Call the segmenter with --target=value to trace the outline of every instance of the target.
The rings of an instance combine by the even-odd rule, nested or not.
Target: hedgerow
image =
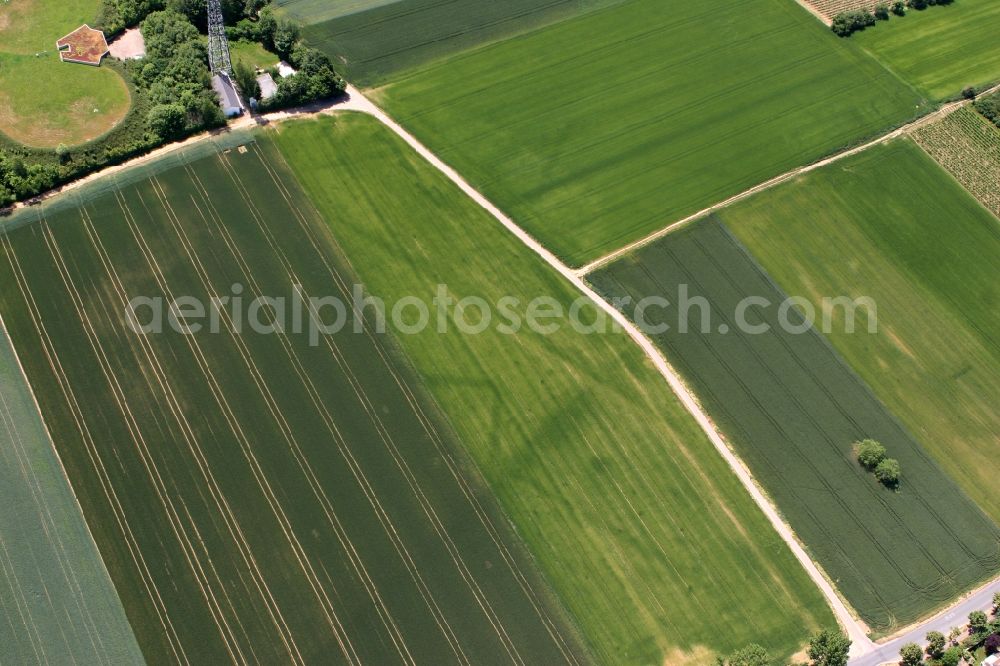
[[[831,26],[832,31],[839,36],[848,37],[854,33],[875,25],[879,21],[889,20],[890,13],[899,16],[905,16],[907,8],[921,11],[933,5],[947,5],[952,4],[954,0],[904,0],[897,0],[891,4],[879,3],[873,12],[865,10],[855,10],[842,12],[834,17]]]

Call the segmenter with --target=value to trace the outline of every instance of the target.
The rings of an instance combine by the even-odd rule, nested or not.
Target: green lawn
[[[100,9],[101,0],[7,0],[0,3],[0,52],[23,54],[33,54],[43,51],[55,52],[57,40],[84,24],[93,25]]]
[[[1000,52],[997,35],[1000,24],[1000,4],[994,0],[958,0],[952,5],[930,8],[921,12],[911,10],[905,18],[894,19],[851,37],[891,69],[933,98],[940,99],[956,95],[966,86],[976,86],[1000,80]]]
[[[33,147],[54,148],[60,144],[71,146],[88,142],[105,134],[127,115],[131,101],[129,91],[122,77],[115,71],[107,67],[100,68],[61,62],[55,52],[41,57],[0,53],[0,132],[17,142]]]
[[[239,41],[233,41],[229,43],[232,65],[244,64],[252,69],[265,69],[277,65],[280,59],[279,56],[267,50],[264,46],[259,43],[241,40]]]
[[[375,95],[389,112],[551,249],[577,266],[786,170],[799,166],[908,118],[924,107],[918,95],[848,40],[839,39],[796,4],[787,0],[726,0],[721,3],[672,3],[668,12],[660,0],[635,0],[411,72]]]
[[[621,333],[587,335],[565,326],[551,335],[525,328],[513,334],[492,326],[480,334],[438,333],[436,328],[400,338],[403,348],[445,412],[506,512],[604,664],[710,664],[713,652],[727,652],[754,640],[768,647],[775,656],[791,656],[816,627],[835,623],[821,596],[716,451],[639,349]],[[406,295],[430,300],[441,283],[456,298],[478,296],[493,304],[506,295],[517,299],[519,313],[536,296],[550,296],[565,308],[579,294],[383,126],[367,116],[348,114],[282,125],[275,140],[369,290],[391,303]]]
[[[0,643],[4,663],[83,663],[144,664],[143,658],[117,595],[36,408],[5,331],[0,328],[0,507],[0,623]]]
[[[869,295],[878,302],[878,336],[833,334],[829,340],[952,478],[996,520],[1000,523],[1000,489],[996,482],[996,461],[1000,455],[1000,414],[995,401],[1000,392],[1000,289],[996,280],[1000,256],[1000,223],[912,143],[898,142],[808,175],[800,180],[762,194],[723,213],[722,218],[785,290],[817,300],[822,295]]]
[[[783,294],[718,220],[712,218],[665,237],[589,277],[607,298],[629,296],[634,304],[651,295],[682,303],[681,288],[712,305],[708,323],[702,324],[697,306],[687,331],[678,319],[679,307],[646,310],[649,324],[667,323],[671,328],[652,337],[689,381],[714,419],[810,551],[858,613],[876,633],[891,633],[953,600],[1000,569],[1000,530],[936,465],[815,330],[798,331],[780,325]],[[902,465],[902,479],[898,493],[884,488],[854,459],[853,444],[865,438],[879,439]],[[818,234],[816,209],[802,202],[796,208],[766,208],[774,214],[787,211],[812,231],[806,249],[780,246],[782,276],[809,251],[829,251],[827,239]],[[856,257],[845,247],[828,255],[839,266],[850,265]],[[859,345],[871,344],[864,325],[853,336]],[[866,359],[871,374],[892,372]],[[750,304],[745,327],[739,326],[742,305]],[[869,171],[862,182],[878,183],[875,173]],[[768,235],[769,252],[778,244]],[[904,165],[896,165],[899,174],[908,172]]]
[[[0,279],[9,287],[0,294],[0,308],[19,349],[61,456],[149,663],[485,663],[522,658],[549,664],[586,662],[577,636],[433,404],[390,338],[351,326],[312,342],[292,313],[294,284],[305,297],[348,297],[354,277],[273,147],[249,144],[246,151],[231,150],[186,164],[174,153],[171,168],[72,207],[28,209],[1,238]],[[182,335],[164,318],[161,332],[141,335],[127,324],[126,303],[138,297],[171,300],[193,296],[211,313],[210,297],[225,297],[195,335]],[[260,296],[284,299],[283,333],[252,328],[251,321],[271,322],[277,301],[259,311],[250,302]],[[156,321],[152,306],[136,310],[143,323]]]

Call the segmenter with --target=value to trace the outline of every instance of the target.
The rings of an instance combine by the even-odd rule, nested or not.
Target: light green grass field
[[[60,62],[55,42],[84,23],[93,23],[100,6],[99,0],[11,0],[0,4],[0,132],[15,141],[31,147],[54,148],[61,144],[78,145],[99,137],[109,131],[127,114],[131,101],[126,84],[118,73],[110,69]]]
[[[795,3],[784,0],[727,0],[721,3],[671,3],[668,11],[660,0],[635,0],[416,70],[374,95],[395,117],[552,250],[577,266],[786,170],[799,166],[914,115],[922,106],[918,95],[848,40],[839,39]]]
[[[351,325],[311,342],[292,310],[294,284],[305,297],[335,297],[348,302],[353,277],[274,147],[254,145],[189,162],[166,158],[174,167],[72,206],[28,209],[0,239],[0,304],[55,441],[149,663],[477,664],[498,661],[579,664],[587,660],[574,631],[434,405],[390,338]],[[195,298],[215,319],[202,318],[197,335],[182,335],[164,318],[161,329],[143,336],[128,325],[127,302],[142,296],[153,299]],[[284,300],[281,334],[267,328],[277,310],[252,306],[259,296]],[[135,311],[143,323],[155,328],[152,301]],[[226,298],[213,309],[211,297]]]
[[[933,98],[940,99],[956,95],[966,86],[976,86],[1000,80],[1000,50],[997,36],[1000,25],[1000,4],[994,0],[957,0],[954,4],[921,11],[910,10],[905,18],[895,18],[851,37],[891,69]]]
[[[229,43],[231,59],[234,66],[241,63],[246,65],[253,69],[260,68],[265,69],[275,65],[281,60],[279,56],[269,51],[262,45],[256,42],[242,41],[233,41]]]
[[[93,24],[101,6],[100,0],[8,0],[0,3],[0,52],[23,54],[33,54],[43,51],[55,51],[57,40],[84,24]]]
[[[820,595],[718,454],[638,348],[622,333],[587,335],[565,327],[549,336],[526,328],[509,335],[493,327],[478,335],[438,334],[435,329],[400,337],[402,344],[518,530],[604,664],[704,664],[712,662],[712,652],[727,652],[755,640],[783,657],[798,651],[814,628],[835,622]],[[504,295],[519,299],[521,310],[533,297],[550,296],[565,308],[578,293],[396,137],[368,116],[343,115],[282,125],[275,140],[369,290],[391,303],[403,296],[431,299],[440,283],[455,297],[478,296],[493,304]]]
[[[143,664],[143,658],[123,609],[30,394],[5,331],[0,329],[0,514],[0,662],[15,664],[89,663]]]
[[[1000,413],[995,406],[1000,390],[1000,289],[996,280],[1000,256],[1000,221],[993,217],[915,145],[907,141],[876,149],[760,195],[723,213],[722,218],[787,292],[804,295],[815,303],[823,296],[872,296],[878,305],[878,336],[844,334],[840,310],[830,341],[943,468],[995,520],[1000,522],[1000,489],[996,482],[996,462],[1000,454]]]
[[[129,91],[122,77],[111,68],[62,63],[54,52],[41,57],[0,54],[0,131],[15,141],[33,147],[54,148],[60,144],[72,146],[96,139],[112,129],[128,112],[131,101]]]

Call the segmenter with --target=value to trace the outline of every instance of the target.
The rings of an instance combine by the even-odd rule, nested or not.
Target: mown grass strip
[[[715,218],[678,232],[591,276],[594,285],[609,297],[631,297],[635,303],[652,295],[683,303],[682,291],[710,305],[710,311],[696,303],[688,330],[683,329],[678,305],[648,310],[648,324],[669,324],[669,330],[655,332],[655,340],[697,391],[708,410],[814,556],[865,621],[878,633],[893,631],[945,604],[1000,569],[1000,529],[951,481],[814,329],[798,332],[783,325],[780,305],[786,297]],[[898,493],[883,487],[854,459],[853,444],[867,437],[881,441],[902,464],[903,476]],[[745,312],[746,326],[740,325],[741,309],[750,297],[757,299]],[[789,321],[796,327],[803,321],[793,308]],[[862,340],[866,330],[862,322],[854,335]]]
[[[401,337],[401,344],[447,415],[494,492],[599,657],[605,663],[703,664],[753,640],[767,646],[774,654],[788,656],[799,650],[812,630],[835,622],[823,599],[712,446],[638,348],[623,333],[585,334],[564,325],[550,336],[523,326],[515,334],[496,329],[496,319],[480,335],[440,334],[436,328]],[[352,114],[283,125],[275,140],[371,292],[392,302],[403,296],[431,299],[441,283],[455,299],[475,295],[495,304],[504,296],[518,299],[522,310],[534,297],[548,296],[567,308],[579,294],[375,119]]]

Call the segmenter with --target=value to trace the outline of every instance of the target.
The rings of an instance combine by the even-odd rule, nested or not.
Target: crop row
[[[952,175],[987,208],[1000,217],[1000,130],[972,109],[963,108],[941,120],[921,127],[912,135],[917,143]]]
[[[858,10],[872,10],[883,0],[805,0],[819,12],[828,18],[832,18],[837,15],[843,12]]]

